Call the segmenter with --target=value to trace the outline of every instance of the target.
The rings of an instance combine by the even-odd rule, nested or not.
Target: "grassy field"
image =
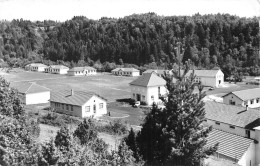
[[[62,75],[43,73],[35,72],[30,72],[19,70],[15,72],[6,73],[0,71],[0,75],[2,76],[10,82],[21,82],[25,81],[30,82],[35,82],[40,85],[44,86],[51,89],[51,91],[55,91],[67,89],[81,90],[86,91],[91,91],[96,93],[106,98],[109,102],[114,101],[117,99],[127,98],[131,97],[129,83],[136,78],[134,77],[115,76],[108,74],[101,74],[99,73],[95,76],[80,76],[76,77],[72,76]]]

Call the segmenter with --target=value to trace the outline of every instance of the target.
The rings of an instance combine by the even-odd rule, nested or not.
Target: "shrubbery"
[[[113,120],[115,121],[108,123],[110,124],[100,126],[96,126],[96,129],[100,132],[106,132],[110,134],[117,134],[119,135],[127,133],[127,128],[126,124],[122,123],[122,121],[118,119],[119,120]]]

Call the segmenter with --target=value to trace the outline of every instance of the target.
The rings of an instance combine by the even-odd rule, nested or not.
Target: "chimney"
[[[75,95],[74,94],[74,92],[72,88],[71,90],[71,96]]]
[[[248,111],[248,105],[246,105],[246,111]]]

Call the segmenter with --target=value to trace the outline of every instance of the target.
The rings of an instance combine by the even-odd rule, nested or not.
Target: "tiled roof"
[[[59,69],[70,69],[66,66],[62,65],[51,65],[50,68]]]
[[[253,140],[251,139],[246,138],[233,134],[215,129],[213,129],[209,134],[207,138],[207,145],[209,146],[213,146],[217,143],[219,143],[218,149],[217,152],[223,155],[239,160],[247,150],[249,147],[252,142],[253,144]]]
[[[29,82],[20,82],[18,83],[11,83],[10,85],[11,87],[16,89],[21,93],[29,94],[32,93],[46,92],[51,90],[47,88],[42,86],[35,83]]]
[[[255,124],[257,125],[260,125],[260,110],[250,108],[249,107],[247,111],[246,108],[241,106],[229,105],[223,103],[219,103],[210,101],[205,102],[205,106],[206,118],[212,120],[217,121],[228,124],[236,126],[245,128],[252,123],[256,121],[258,121],[259,122]],[[251,126],[254,127],[256,126]]]
[[[92,92],[78,91],[73,91],[73,95],[71,95],[71,90],[66,90],[62,91],[59,91],[51,93],[50,101],[55,102],[68,104],[72,105],[76,105],[81,106],[85,104],[91,97],[95,95],[96,96],[104,100],[107,100],[102,97]]]
[[[117,68],[113,70],[111,70],[115,72],[116,71],[123,70],[121,71],[132,72],[136,72],[140,71],[134,68]]]
[[[151,69],[149,69],[144,72],[142,73],[150,73],[154,72],[158,74],[162,74],[161,75],[165,73],[166,71],[166,74],[169,73],[169,70],[164,70],[160,69],[156,70],[155,68],[155,70]]]
[[[166,85],[166,81],[164,79],[160,77],[155,74],[151,73],[145,73],[141,76],[140,76],[135,80],[130,83],[130,85],[142,86],[146,87],[153,86],[162,86]]]
[[[71,68],[68,72],[80,71],[89,70],[96,70],[96,69],[92,67],[87,66],[85,67],[77,67]]]
[[[252,88],[254,89],[249,89],[237,91],[231,92],[223,96],[224,97],[230,94],[231,93],[232,93],[242,100],[244,101],[247,100],[258,98],[260,98],[260,88]]]

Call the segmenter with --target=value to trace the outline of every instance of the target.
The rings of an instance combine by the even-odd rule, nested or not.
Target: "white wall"
[[[112,71],[112,74],[115,75],[130,76],[140,76],[140,72],[138,71],[133,71],[135,72],[129,71],[124,71],[121,70],[117,71]]]
[[[34,93],[26,94],[26,105],[34,104],[47,103],[49,102],[50,96],[50,91],[48,91],[46,92]]]
[[[256,143],[252,142],[245,153],[243,155],[238,162],[238,164],[242,166],[255,166],[255,144]],[[250,165],[250,161],[251,161],[251,165]]]
[[[93,115],[94,117],[99,116],[103,116],[101,115],[107,114],[107,108],[106,101],[96,96],[93,96],[93,97],[89,99],[87,103],[82,106],[82,117],[88,117]],[[86,109],[87,105],[88,106],[90,107],[90,111],[88,113]],[[96,113],[94,113],[93,107],[94,109],[94,105],[96,105]],[[102,103],[103,104],[103,108],[100,108],[100,104]]]
[[[83,71],[76,71],[78,72],[74,71],[69,71],[66,73],[70,76],[78,76],[89,75],[87,76],[92,75],[96,75],[97,74],[96,70],[92,70],[92,72],[89,70],[85,70]]]
[[[158,104],[162,103],[161,102],[160,98],[159,100],[158,91],[158,86],[152,87],[144,87],[140,86],[130,85],[132,94],[131,93],[131,98],[137,100],[137,94],[140,94],[141,96],[141,101],[145,101],[148,105],[152,105],[153,103],[154,102]],[[160,86],[160,94],[163,95],[167,92],[165,86]],[[134,96],[133,94],[135,94],[135,98]],[[145,97],[143,100],[143,96]],[[153,99],[152,101],[152,97],[153,95]]]
[[[255,159],[256,163],[255,163],[257,166],[260,165],[260,130],[259,129],[255,129],[256,134],[255,135],[255,140],[259,141],[258,142],[258,144],[255,144]],[[259,128],[258,126],[257,128]]]

